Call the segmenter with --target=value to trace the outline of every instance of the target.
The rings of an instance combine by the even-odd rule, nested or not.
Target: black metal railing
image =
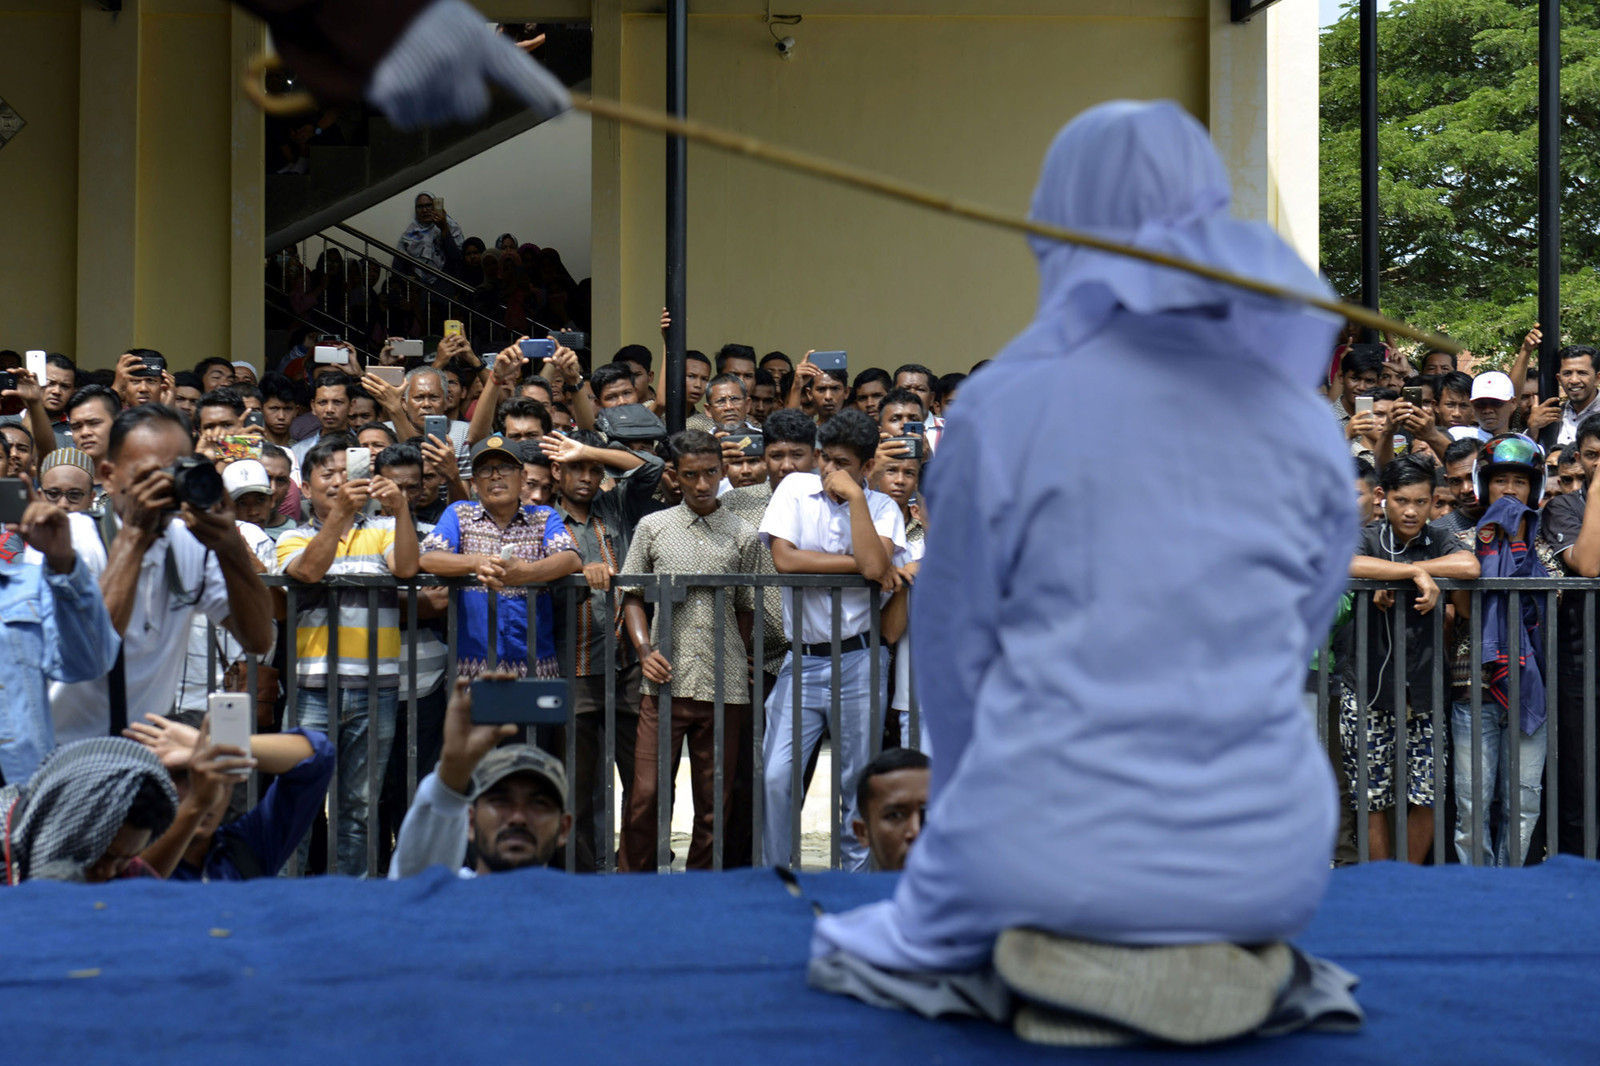
[[[1425,692],[1433,739],[1431,860],[1488,862],[1484,827],[1499,824],[1511,866],[1560,848],[1561,745],[1582,736],[1582,845],[1567,848],[1596,858],[1595,598],[1600,582],[1578,578],[1439,580],[1441,600],[1424,622],[1432,649]],[[1343,756],[1339,720],[1342,706],[1354,705],[1352,771],[1341,785],[1341,805],[1349,808],[1354,861],[1372,857],[1370,788],[1379,773],[1392,774],[1394,856],[1405,857],[1410,849],[1405,800],[1414,772],[1407,754],[1407,724],[1417,688],[1402,667],[1388,681],[1396,734],[1392,764],[1376,767],[1369,758],[1366,733],[1378,701],[1368,655],[1374,640],[1387,640],[1393,663],[1406,664],[1412,585],[1352,580],[1352,611],[1344,632],[1330,637],[1308,673],[1307,694],[1319,738],[1337,768]],[[1525,598],[1538,597],[1546,610],[1539,637],[1545,660],[1547,754],[1539,803],[1546,831],[1524,856],[1522,783],[1521,678],[1516,668],[1506,674],[1505,748],[1496,773],[1504,798],[1496,800],[1483,773],[1485,682],[1481,625],[1468,624],[1465,705],[1471,716],[1465,735],[1452,736],[1446,600],[1451,593],[1464,594],[1472,620],[1482,619],[1486,595],[1505,594],[1508,618],[1517,619]],[[657,610],[659,647],[673,647],[672,610],[662,610],[692,589],[712,590],[716,619],[723,619],[728,595],[740,588],[804,590],[829,597],[831,628],[827,733],[835,745],[830,773],[828,866],[840,867],[845,836],[843,761],[837,749],[844,714],[863,712],[842,702],[842,596],[869,585],[857,576],[728,574],[724,575],[629,575],[625,582]],[[724,798],[728,706],[723,689],[723,639],[715,640],[713,868],[721,869],[733,819],[749,819],[751,861],[761,862],[764,818],[764,705],[771,689],[767,614],[757,608],[748,649],[758,649],[751,678],[748,742],[753,781],[748,809],[730,811]],[[428,586],[475,587],[475,582],[421,577],[406,583],[383,578],[329,578],[315,589],[366,590],[368,619],[367,680],[369,706],[376,706],[381,674],[377,649],[378,596],[395,589],[404,637],[399,672],[406,678],[404,749],[406,803],[431,766],[419,766],[418,591]],[[593,829],[597,869],[615,869],[618,808],[614,772],[618,724],[620,635],[610,626],[603,631],[603,739],[598,765],[603,794]],[[528,594],[549,593],[561,624],[557,650],[562,677],[576,679],[577,612],[591,609],[590,596],[603,598],[605,619],[617,617],[622,587],[596,593],[577,577],[527,589]],[[658,698],[656,868],[670,869],[673,779],[678,765],[671,746],[672,686],[665,684]],[[1574,700],[1563,698],[1560,659],[1558,602],[1569,595],[1584,598],[1581,721],[1571,722]],[[798,867],[802,861],[801,809],[807,789],[801,739],[802,672],[792,671],[789,864]],[[888,704],[878,648],[884,647],[876,595],[865,640],[872,651],[866,725],[872,755],[882,748]],[[277,576],[266,580],[287,593],[283,728],[297,723],[294,621],[307,587]],[[368,728],[367,869],[379,874],[378,797],[384,775],[377,730]],[[454,683],[461,607],[452,594],[443,621],[446,693]],[[577,783],[576,704],[571,700],[561,752],[570,783]],[[329,785],[329,869],[336,858],[338,780]],[[1523,652],[1520,626],[1510,625],[1506,647],[1511,664]],[[920,739],[921,725],[914,688],[909,694],[911,743]],[[801,633],[801,596],[791,596],[789,632]],[[487,597],[487,633],[497,633],[498,596]],[[335,667],[328,674],[329,705],[337,709],[340,681]],[[1470,799],[1471,824],[1458,825],[1458,800]],[[337,625],[327,635],[330,662],[339,658]],[[1372,602],[1378,593],[1393,593],[1394,603],[1383,611]],[[1465,770],[1452,758],[1457,745],[1469,755]],[[789,655],[801,656],[798,637],[790,637]],[[574,869],[574,847],[567,848],[566,866]],[[1451,837],[1466,853],[1458,859]],[[256,691],[253,662],[248,685]]]

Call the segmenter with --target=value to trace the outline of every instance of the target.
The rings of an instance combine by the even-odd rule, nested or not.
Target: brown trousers
[[[674,775],[686,741],[688,746],[694,814],[693,832],[687,860],[688,868],[711,869],[713,862],[714,799],[716,766],[714,704],[706,701],[673,699],[668,780]],[[632,792],[623,826],[620,870],[633,871],[656,870],[659,713],[656,695],[641,696]],[[751,813],[734,811],[730,803],[738,753],[743,742],[742,723],[749,719],[750,705],[724,705],[723,796],[724,829],[740,816],[748,821]]]

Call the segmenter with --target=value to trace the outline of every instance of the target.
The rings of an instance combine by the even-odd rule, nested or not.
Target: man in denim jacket
[[[47,686],[49,680],[72,682],[91,680],[105,675],[115,663],[119,642],[94,576],[85,566],[75,544],[97,538],[88,516],[71,516],[40,498],[29,503],[19,524],[5,526],[0,538],[0,622],[4,622],[0,648],[0,746],[0,773],[7,784],[22,784],[31,777],[45,755],[55,746]]]

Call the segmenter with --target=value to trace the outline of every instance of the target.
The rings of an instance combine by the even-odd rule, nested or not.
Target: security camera
[[[776,48],[782,59],[791,59],[794,53],[796,46],[796,40],[792,37],[784,37],[776,41]]]

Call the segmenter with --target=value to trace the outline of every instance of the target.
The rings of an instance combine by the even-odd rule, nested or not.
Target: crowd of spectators
[[[1476,365],[1471,353],[1424,352],[1414,362],[1383,343],[1341,344],[1330,374],[1329,399],[1356,462],[1355,491],[1366,525],[1349,573],[1355,578],[1410,582],[1415,592],[1399,599],[1389,590],[1371,594],[1377,620],[1368,622],[1348,594],[1332,636],[1333,698],[1339,724],[1330,739],[1351,813],[1342,831],[1341,853],[1351,856],[1355,812],[1364,812],[1372,857],[1394,857],[1399,818],[1404,820],[1408,860],[1425,862],[1442,818],[1457,861],[1502,864],[1527,861],[1543,851],[1542,819],[1552,819],[1561,852],[1584,851],[1584,805],[1596,786],[1585,774],[1584,688],[1593,681],[1584,668],[1584,593],[1562,592],[1554,616],[1547,616],[1543,595],[1523,594],[1514,617],[1508,591],[1441,593],[1435,579],[1600,576],[1600,514],[1590,515],[1587,500],[1600,460],[1600,352],[1586,344],[1556,350],[1559,394],[1540,401],[1533,356],[1544,338],[1535,325],[1505,371]],[[1558,795],[1545,796],[1546,755],[1558,747]],[[1434,708],[1435,671],[1442,672],[1445,706]],[[1367,626],[1367,661],[1359,660],[1357,629]],[[1556,628],[1556,662],[1545,661],[1550,626]],[[1397,798],[1399,760],[1405,765],[1405,800]],[[1557,745],[1548,737],[1550,717],[1556,717]],[[1436,735],[1436,709],[1446,734]],[[1433,613],[1445,616],[1436,634]],[[1545,700],[1554,680],[1554,706]]]
[[[274,335],[291,333],[290,346],[298,348],[305,336],[337,335],[366,352],[376,351],[386,338],[438,336],[447,320],[458,320],[476,348],[497,347],[512,337],[560,332],[588,333],[590,320],[590,282],[573,278],[557,248],[521,241],[512,233],[500,233],[490,245],[483,237],[466,235],[442,200],[422,191],[415,196],[413,221],[393,239],[398,256],[326,243],[313,259],[291,246],[266,262],[267,289],[270,294],[267,328]]]
[[[848,868],[899,869],[921,826],[931,757],[915,716],[907,606],[928,527],[918,488],[966,374],[939,375],[921,364],[845,369],[840,353],[794,357],[737,343],[685,356],[686,429],[667,437],[665,357],[640,344],[589,370],[577,350],[510,345],[491,354],[454,334],[418,358],[390,335],[370,361],[346,341],[318,357],[313,344],[271,371],[217,357],[175,372],[158,351],[133,348],[102,373],[49,354],[42,384],[1,351],[16,388],[1,392],[0,457],[34,500],[0,546],[3,566],[26,569],[37,651],[19,653],[36,686],[8,705],[0,768],[28,840],[10,876],[252,877],[293,869],[398,877],[442,861],[469,876],[535,864],[651,871],[671,843],[659,839],[661,760],[671,780],[686,748],[693,819],[687,865],[789,864],[800,850],[790,834],[825,734],[840,771],[841,857]],[[1545,801],[1546,678],[1558,677],[1561,849],[1582,852],[1584,824],[1584,595],[1563,593],[1555,618],[1528,594],[1513,618],[1505,592],[1440,591],[1436,578],[1600,575],[1600,518],[1587,499],[1600,464],[1600,352],[1578,344],[1558,351],[1561,396],[1539,402],[1532,363],[1541,338],[1535,329],[1505,372],[1433,351],[1413,359],[1382,343],[1341,343],[1329,372],[1328,406],[1350,445],[1354,499],[1366,523],[1349,574],[1402,587],[1347,597],[1327,646],[1308,670],[1307,703],[1330,716],[1329,747],[1346,797],[1345,854],[1360,818],[1373,857],[1393,856],[1400,816],[1413,862],[1429,857],[1435,816],[1449,819],[1454,860],[1503,863],[1532,858]],[[472,720],[473,681],[563,677],[568,680],[573,727],[485,725]],[[694,586],[692,574],[855,574],[835,606],[828,590]],[[246,689],[258,728],[248,748],[210,741],[207,695]],[[61,843],[65,802],[109,804],[84,841]],[[414,629],[397,586],[420,574],[472,583],[418,588]],[[1433,676],[1444,658],[1448,736],[1434,735]],[[251,769],[269,776],[259,804],[245,811],[235,784]],[[311,844],[336,769],[332,847]],[[606,789],[616,773],[621,833],[608,857]],[[572,577],[576,608],[560,609],[547,584]],[[414,742],[420,783],[408,796],[405,750]],[[1518,819],[1510,818],[1511,752],[1517,752]],[[1557,662],[1542,661],[1549,625],[1558,626]],[[1399,744],[1407,767],[1403,802],[1394,771]],[[671,576],[679,594],[657,598],[654,579]],[[750,748],[754,729],[764,737],[759,773]],[[88,772],[116,783],[84,791]],[[876,597],[882,643],[869,639]],[[758,789],[762,845],[752,846]],[[1332,699],[1318,709],[1320,669]],[[418,736],[405,737],[412,699]]]
[[[6,713],[0,771],[27,839],[11,877],[258,877],[291,870],[394,875],[442,860],[480,872],[571,858],[574,869],[653,869],[657,861],[658,762],[688,745],[694,825],[686,862],[695,867],[789,861],[790,773],[814,760],[832,698],[827,592],[800,592],[801,634],[787,590],[692,587],[671,604],[670,638],[647,576],[751,573],[859,574],[868,584],[842,593],[843,728],[833,744],[847,783],[838,812],[850,865],[898,866],[919,831],[928,775],[914,721],[888,715],[885,736],[869,738],[870,702],[889,708],[894,667],[887,647],[873,670],[866,636],[872,596],[880,597],[885,641],[900,641],[924,532],[917,480],[962,378],[914,364],[855,374],[736,344],[688,358],[689,428],[669,439],[664,426],[665,359],[634,345],[588,374],[577,351],[561,346],[531,357],[520,342],[482,356],[456,334],[417,359],[394,336],[368,361],[348,341],[308,349],[274,370],[217,357],[177,371],[158,350],[129,349],[109,371],[80,371],[66,355],[47,354],[41,384],[16,352],[0,352],[14,388],[0,390],[0,460],[33,502],[0,546],[0,560],[29,574],[32,601],[19,600],[35,644],[15,643],[16,667],[36,681]],[[513,730],[473,724],[471,680],[563,677],[561,648],[571,648],[574,778],[567,781],[565,727]],[[257,731],[248,744],[212,742],[208,700],[216,692],[244,693]],[[603,854],[606,778],[620,774],[622,831],[614,857]],[[400,584],[420,574],[472,583],[418,588],[416,628],[403,621]],[[756,777],[748,742],[758,713],[768,718],[765,776]],[[546,583],[577,575],[578,610],[557,611]],[[258,804],[246,810],[237,783],[252,770],[267,776]],[[63,802],[105,802],[92,827],[71,821]],[[754,790],[763,789],[765,854],[753,853]],[[409,797],[403,744],[415,742],[422,781]],[[671,751],[656,751],[669,687]],[[764,613],[764,647],[751,650],[754,611]],[[790,717],[801,718],[802,751],[790,751]],[[607,688],[614,690],[614,733],[606,737]],[[330,846],[312,840],[331,810]],[[416,700],[416,738],[399,708]],[[718,802],[726,832],[713,844]],[[765,711],[752,701],[757,671]]]

